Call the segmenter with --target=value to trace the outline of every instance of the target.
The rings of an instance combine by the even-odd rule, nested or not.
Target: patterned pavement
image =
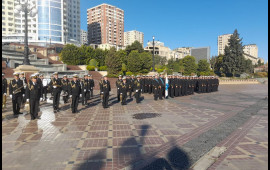
[[[199,94],[154,102],[152,95],[144,94],[142,104],[136,104],[134,100],[129,100],[125,107],[116,102],[115,90],[109,100],[110,108],[103,109],[98,96],[91,100],[87,108],[79,106],[80,113],[72,114],[68,104],[62,106],[61,112],[54,114],[51,103],[41,103],[41,120],[30,121],[30,115],[25,112],[17,118],[8,117],[2,121],[2,169],[54,169],[102,170],[107,169],[141,169],[147,165],[157,163],[177,170],[177,166],[173,160],[175,154],[182,154],[181,146],[224,121],[261,99],[267,96],[268,89],[267,85],[221,85],[218,92],[207,94]],[[240,128],[235,131],[218,145],[228,147],[227,151],[208,169],[255,169],[259,169],[266,169],[268,165],[268,134],[268,106],[263,108]],[[10,102],[3,114],[10,115]],[[183,155],[187,162],[189,158]]]

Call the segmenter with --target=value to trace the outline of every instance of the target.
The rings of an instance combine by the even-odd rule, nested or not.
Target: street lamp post
[[[36,7],[35,9],[35,4],[32,3],[32,0],[29,4],[28,0],[17,0],[19,3],[20,4],[16,6],[14,10],[14,13],[19,14],[21,13],[19,12],[23,12],[25,16],[25,29],[24,46],[24,58],[23,65],[30,65],[29,56],[28,58],[29,53],[28,40],[28,12],[32,18],[33,17],[36,15],[37,11]]]
[[[156,43],[154,41],[155,37],[153,35],[153,61],[152,72],[155,72],[155,57],[154,59],[155,55],[155,47],[154,43]]]

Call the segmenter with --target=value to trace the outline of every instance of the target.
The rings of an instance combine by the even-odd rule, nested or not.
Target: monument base
[[[31,74],[39,72],[39,69],[36,67],[32,65],[21,65],[12,70],[15,72],[23,72],[25,73],[25,77],[28,79],[29,78]]]

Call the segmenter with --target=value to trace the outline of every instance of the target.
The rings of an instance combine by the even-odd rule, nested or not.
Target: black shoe
[[[35,120],[35,118],[31,118],[31,120]]]
[[[37,116],[36,119],[41,119],[41,117],[39,116]]]
[[[54,110],[54,113],[57,113],[57,110]]]
[[[60,112],[60,109],[57,109],[57,112]]]
[[[14,118],[18,118],[18,115],[16,114],[13,115]]]
[[[20,114],[24,114],[21,112],[17,113]]]

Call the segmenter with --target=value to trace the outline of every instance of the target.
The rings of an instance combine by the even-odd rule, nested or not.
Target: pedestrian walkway
[[[30,121],[30,115],[25,113],[17,118],[8,117],[2,121],[2,169],[9,169],[77,169],[82,170],[125,169],[156,169],[161,168],[184,169],[190,167],[201,158],[193,155],[198,152],[203,155],[209,152],[210,144],[206,143],[200,151],[185,147],[199,142],[202,136],[207,134],[227,120],[234,117],[240,112],[255,104],[266,97],[268,90],[267,85],[221,85],[218,92],[206,94],[199,94],[171,99],[154,101],[152,95],[143,94],[144,99],[141,104],[136,104],[135,100],[128,99],[128,105],[122,106],[118,103],[114,89],[109,102],[110,108],[103,109],[98,95],[93,98],[87,108],[79,106],[80,113],[72,114],[68,104],[62,105],[62,110],[54,115],[51,104],[45,102],[41,106],[41,120]],[[217,146],[225,146],[227,149],[209,169],[251,169],[255,166],[265,170],[268,166],[268,144],[267,140],[268,120],[268,105],[264,105],[257,113],[252,116],[237,129],[220,141]],[[12,111],[8,109],[4,114]]]

